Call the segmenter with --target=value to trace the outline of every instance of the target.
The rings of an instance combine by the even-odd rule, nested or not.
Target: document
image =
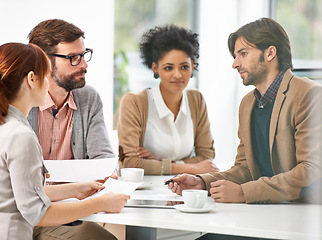
[[[98,192],[97,192],[90,196],[82,200],[79,200],[75,198],[71,198],[59,201],[62,202],[74,202],[81,201],[92,198],[98,197],[102,195],[110,192],[115,193],[120,193],[130,195],[134,192],[136,188],[142,184],[142,182],[128,182],[119,180],[111,179],[113,178],[108,178],[104,184],[102,185],[106,187],[102,190]]]
[[[106,187],[105,188],[89,197],[89,198],[94,197],[100,196],[106,193],[111,192],[116,193],[120,193],[130,195],[134,192],[136,188],[140,186],[143,183],[141,182],[128,182],[119,180],[115,180],[115,179],[110,178],[102,185]]]
[[[91,159],[69,160],[45,160],[44,163],[51,177],[45,180],[52,182],[80,182],[91,181],[102,180],[109,176],[113,173],[117,166],[118,162],[118,158],[105,158],[101,159]]]

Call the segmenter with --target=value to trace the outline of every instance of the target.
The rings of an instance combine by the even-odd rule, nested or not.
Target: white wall
[[[112,119],[113,113],[113,58],[114,38],[113,34],[114,30],[114,0],[96,0],[92,1],[84,0],[57,0],[53,1],[43,0],[6,0],[1,0],[0,27],[1,34],[0,37],[0,44],[11,42],[20,42],[27,43],[27,36],[31,29],[41,21],[53,18],[59,18],[65,20],[74,24],[85,31],[85,43],[86,47],[94,49],[93,58],[89,63],[88,72],[86,76],[87,84],[95,87],[99,92],[104,104],[104,113],[106,120],[107,129],[112,129],[113,125]]]
[[[232,60],[227,47],[227,39],[230,33],[246,23],[268,15],[268,0],[230,0],[220,1],[200,0],[200,46],[199,87],[206,100],[216,149],[216,162],[225,168],[233,163],[235,157],[237,144],[238,108],[241,97],[252,88],[244,87],[236,71],[231,68]],[[94,48],[94,54],[89,66],[86,78],[87,84],[95,87],[100,94],[104,104],[104,113],[106,121],[107,129],[111,130],[113,126],[113,79],[114,17],[114,0],[57,0],[53,1],[43,0],[11,0],[9,1],[1,1],[0,28],[1,32],[0,44],[13,41],[18,42],[27,42],[27,36],[30,30],[41,21],[52,18],[60,18],[73,23],[85,31],[85,41],[86,47]]]
[[[244,87],[236,70],[232,69],[232,65],[233,59],[228,51],[227,42],[229,34],[235,31],[243,25],[259,18],[268,16],[268,0],[233,0],[217,1],[201,0],[200,11],[200,44],[199,89],[203,94],[207,104],[211,125],[216,153],[215,161],[223,171],[233,164],[235,158],[237,146],[239,142],[237,137],[238,117],[238,110],[239,104],[243,96],[254,87]]]

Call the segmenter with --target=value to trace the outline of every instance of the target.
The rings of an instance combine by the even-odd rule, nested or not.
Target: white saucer
[[[212,210],[213,208],[214,207],[210,205],[206,205],[202,208],[188,208],[184,205],[186,204],[177,204],[179,205],[174,205],[174,208],[182,212],[191,213],[206,213]]]
[[[148,188],[152,186],[152,183],[145,182],[141,182],[143,183],[135,189],[138,190],[140,190]]]

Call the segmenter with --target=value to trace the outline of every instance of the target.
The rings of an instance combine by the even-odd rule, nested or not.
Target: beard
[[[52,77],[56,84],[64,89],[65,89],[66,92],[70,92],[71,90],[84,87],[86,83],[85,78],[86,77],[82,77],[77,79],[74,77],[81,74],[84,74],[88,71],[85,69],[81,70],[77,72],[67,75],[63,75],[58,73],[56,66],[53,66],[52,69],[51,73]]]
[[[267,75],[267,70],[266,66],[264,62],[264,59],[263,52],[259,57],[258,61],[251,66],[249,70],[248,70],[241,68],[237,70],[240,71],[246,71],[247,73],[247,77],[245,78],[243,78],[243,83],[245,86],[252,85],[256,86],[257,85],[265,80]]]

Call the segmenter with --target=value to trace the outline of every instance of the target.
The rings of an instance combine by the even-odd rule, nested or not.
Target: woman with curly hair
[[[119,148],[119,161],[121,167],[130,167],[143,168],[146,174],[161,175],[186,173],[197,174],[218,171],[217,167],[212,161],[215,155],[206,104],[199,90],[185,90],[193,73],[197,68],[197,62],[199,46],[197,35],[189,30],[173,25],[167,25],[162,27],[156,27],[143,34],[140,46],[141,56],[144,65],[153,71],[154,78],[160,78],[160,83],[157,87],[145,90],[139,93],[128,93],[123,96],[120,108],[120,118],[118,124]]]

